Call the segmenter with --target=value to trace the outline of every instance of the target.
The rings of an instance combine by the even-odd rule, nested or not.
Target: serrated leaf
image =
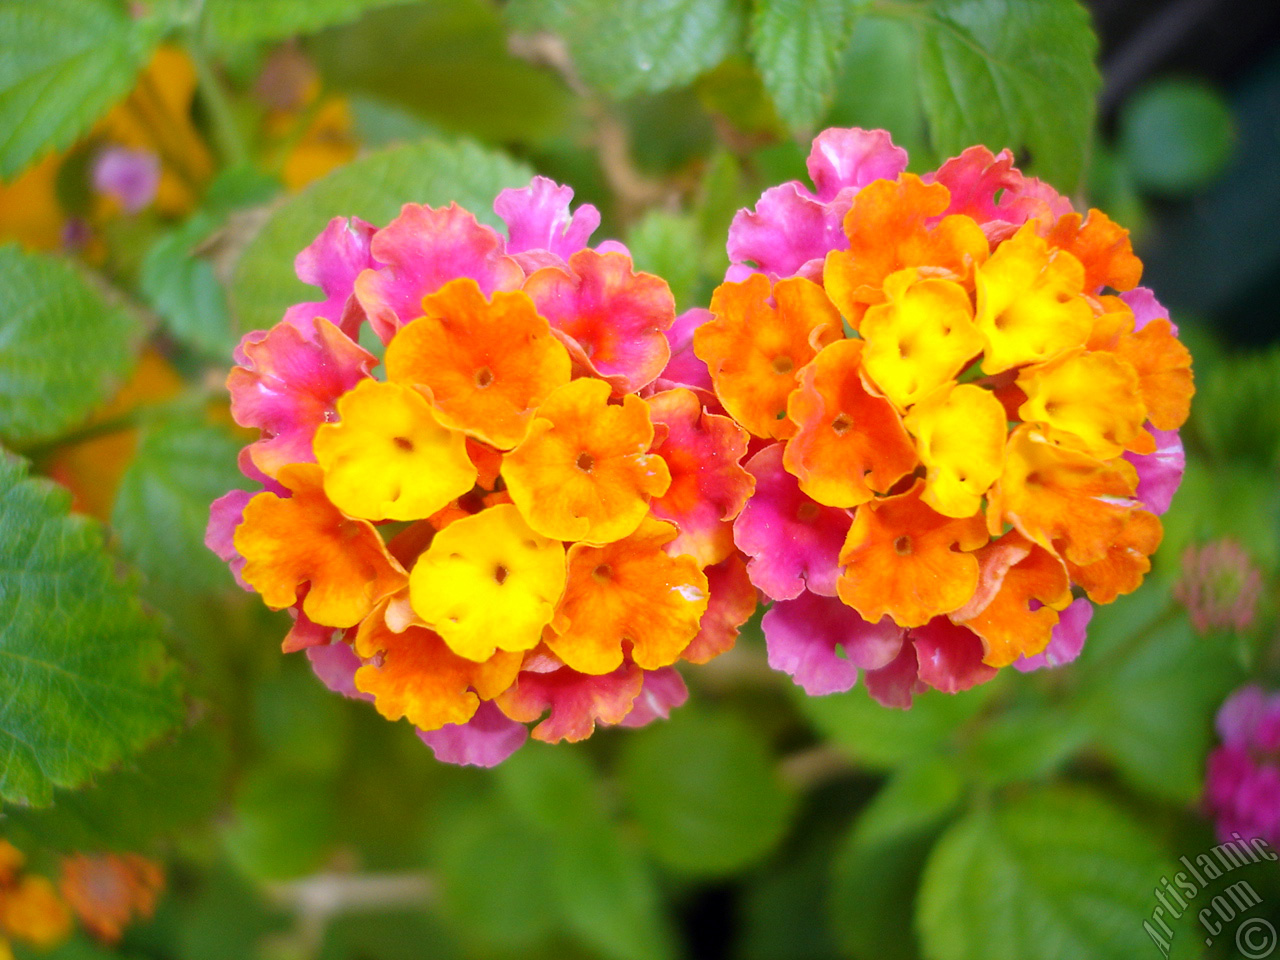
[[[227,429],[209,424],[194,415],[158,422],[143,429],[135,455],[121,480],[111,522],[120,541],[122,552],[143,572],[151,585],[162,590],[177,589],[185,593],[214,592],[229,586],[226,566],[203,544],[210,503],[233,488],[248,489],[249,484],[234,466],[240,445]]]
[[[808,131],[822,118],[832,101],[841,57],[848,43],[862,0],[757,0],[750,25],[749,44],[766,86],[784,123],[793,130]]]
[[[203,25],[220,41],[231,44],[284,38],[317,31],[324,28],[354,20],[367,10],[396,3],[400,0],[203,0]]]
[[[1101,79],[1095,64],[1097,44],[1086,9],[1076,0],[939,0],[926,5],[912,4],[894,10],[917,21],[921,31],[920,72],[921,91],[934,145],[940,156],[959,154],[967,145],[984,144],[997,151],[1004,147],[1029,154],[1035,171],[1064,193],[1075,189],[1084,167]]]
[[[314,299],[318,291],[299,282],[294,273],[294,259],[335,216],[358,216],[382,226],[395,217],[406,202],[442,205],[457,202],[483,222],[500,226],[491,208],[495,197],[503,188],[527,185],[533,172],[526,166],[502,154],[465,141],[454,143],[431,140],[378,151],[347,165],[315,183],[276,210],[245,251],[237,265],[231,291],[234,311],[241,330],[265,329],[276,323],[291,303]]]
[[[125,4],[111,0],[0,0],[0,178],[11,179],[48,150],[66,147],[129,91],[160,37],[156,21],[130,17]]]
[[[65,852],[80,850],[143,851],[154,838],[169,835],[182,828],[199,824],[217,812],[222,799],[222,780],[228,758],[228,748],[222,733],[207,722],[139,755],[134,762],[99,778],[92,787],[58,796],[54,806],[39,811],[12,806],[5,810],[6,834],[20,844],[29,837],[31,846]]]
[[[982,727],[964,749],[963,758],[967,773],[979,783],[989,788],[1025,780],[1040,780],[1059,768],[1089,740],[1090,728],[1073,705],[1071,709],[1033,704],[1011,708]]]
[[[620,764],[620,782],[630,810],[643,828],[649,849],[666,865],[682,873],[712,876],[730,874],[765,856],[784,835],[794,804],[760,738],[745,724],[729,713],[712,714],[683,710],[665,722],[635,733],[625,741]]]
[[[917,918],[924,954],[937,960],[1131,960],[1153,950],[1142,923],[1150,916],[1159,879],[1166,871],[1165,859],[1153,839],[1118,809],[1096,795],[1080,790],[1042,789],[990,807],[975,808],[946,832],[930,856],[921,887]]]
[[[52,439],[84,420],[125,378],[131,368],[142,326],[132,313],[109,304],[70,263],[44,254],[28,254],[11,245],[0,247],[0,436],[13,445],[24,446]]]
[[[130,587],[117,578],[99,526],[87,518],[67,515],[69,496],[47,482],[28,478],[26,463],[8,453],[0,453],[0,659],[6,666],[0,673],[0,799],[35,806],[50,803],[54,787],[75,788],[139,750],[177,722],[181,706],[175,679],[165,662],[158,626],[143,613]]]
[[[508,16],[517,30],[554,32],[564,38],[582,80],[621,99],[639,93],[654,93],[688,83],[723,60],[738,45],[743,29],[741,6],[733,0],[515,0],[508,7]]]

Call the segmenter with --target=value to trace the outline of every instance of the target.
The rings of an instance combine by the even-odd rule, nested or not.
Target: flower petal
[[[761,624],[767,641],[769,667],[788,674],[807,694],[816,696],[847,691],[855,685],[859,668],[875,670],[886,666],[898,657],[906,632],[888,617],[873,625],[838,599],[804,592],[796,600],[778,601],[765,615]]]
[[[492,702],[482,701],[469,721],[463,724],[446,725],[434,731],[419,731],[417,735],[431,750],[438,761],[461,766],[493,767],[505,760],[523,745],[528,738],[528,730],[524,725],[510,719]]]

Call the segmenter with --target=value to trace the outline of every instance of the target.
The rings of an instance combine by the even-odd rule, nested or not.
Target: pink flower
[[[1217,729],[1223,741],[1208,757],[1204,803],[1206,813],[1215,820],[1218,836],[1224,843],[1236,833],[1247,839],[1261,838],[1274,845],[1280,844],[1280,693],[1267,693],[1254,684],[1238,690],[1225,701],[1217,716]]]
[[[1187,547],[1182,559],[1182,575],[1174,590],[1174,597],[1185,606],[1197,633],[1204,634],[1218,630],[1246,631],[1254,624],[1262,586],[1262,574],[1243,547],[1234,539],[1221,539],[1203,545]]]

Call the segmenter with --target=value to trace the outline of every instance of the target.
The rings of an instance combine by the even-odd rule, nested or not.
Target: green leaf
[[[177,339],[204,353],[221,358],[229,354],[235,343],[226,293],[210,262],[198,256],[194,249],[212,233],[213,224],[209,218],[197,214],[181,227],[163,235],[152,245],[142,263],[140,285],[142,293],[150,305],[166,322],[168,327]]]
[[[90,127],[93,122],[127,94],[159,38],[156,20],[131,18],[125,4],[109,0],[0,0],[0,178],[10,179],[48,150],[66,147]]]
[[[721,62],[738,45],[743,29],[742,7],[734,0],[513,0],[507,14],[516,30],[557,32],[565,41],[582,80],[620,99],[638,93],[654,93],[688,83]]]
[[[1144,830],[1104,799],[1082,790],[1043,789],[988,808],[976,808],[946,831],[930,857],[921,887],[917,920],[925,954],[936,960],[1130,960],[1153,950],[1143,926],[1154,905],[1152,892],[1167,869],[1161,851]]]
[[[963,761],[970,776],[988,788],[1026,780],[1042,779],[1059,768],[1089,741],[1090,729],[1074,706],[1070,709],[1029,704],[1011,709],[984,725],[965,747]]]
[[[749,45],[781,118],[792,130],[809,131],[821,120],[831,102],[835,90],[839,63],[862,5],[862,0],[757,0],[750,26]]]
[[[695,305],[694,297],[699,284],[701,248],[696,220],[690,215],[674,214],[654,209],[634,226],[627,238],[627,245],[632,255],[636,270],[654,273],[668,282],[679,312]]]
[[[940,822],[959,804],[964,795],[965,783],[955,760],[942,757],[932,757],[911,766],[900,769],[893,775],[859,817],[856,828],[858,841],[864,844],[876,843],[924,831]]]
[[[1158,797],[1189,804],[1197,800],[1202,790],[1205,758],[1211,742],[1213,713],[1241,678],[1227,653],[1197,637],[1180,609],[1158,606],[1166,595],[1150,583],[1141,592],[1098,609],[1090,628],[1090,639],[1079,665],[1085,684],[1077,698],[1077,708],[1090,729],[1099,749],[1117,765],[1122,776],[1133,786]]]
[[[454,201],[474,214],[482,222],[501,225],[492,212],[493,199],[503,188],[527,185],[533,174],[529,168],[497,152],[485,150],[469,142],[449,143],[431,140],[378,151],[347,165],[315,183],[277,209],[245,251],[236,269],[232,287],[232,303],[241,330],[264,329],[274,325],[290,304],[315,299],[319,291],[298,281],[293,270],[294,259],[335,216],[359,216],[380,226],[392,220],[407,201],[445,206]]]
[[[0,247],[0,436],[12,444],[24,446],[52,439],[81,422],[120,385],[130,370],[142,328],[137,318],[131,313],[108,303],[69,263],[47,255],[26,254],[13,245]]]
[[[0,799],[36,806],[50,803],[54,787],[73,788],[131,755],[175,724],[181,709],[176,682],[165,661],[157,624],[143,614],[131,589],[117,579],[99,526],[87,518],[67,515],[69,496],[48,482],[29,479],[24,461],[0,452],[0,585],[0,659],[7,665],[0,673]]]
[[[1235,126],[1230,106],[1222,95],[1203,81],[1186,78],[1168,78],[1148,85],[1127,102],[1119,120],[1118,147],[1127,167],[1139,185],[1151,191],[1169,194],[1187,193],[1206,185],[1222,172],[1231,156],[1235,139]]]
[[[839,942],[852,960],[918,960],[919,951],[911,928],[916,894],[925,863],[937,836],[936,830],[868,843],[859,842],[852,831],[842,844],[832,867],[832,884],[828,902],[832,927]]]
[[[268,762],[251,770],[241,783],[235,798],[232,819],[223,830],[223,842],[233,862],[247,875],[257,880],[274,881],[300,876],[318,868],[331,848],[337,827],[335,788],[330,778],[294,770],[278,769]]]
[[[366,10],[395,3],[400,0],[203,0],[203,25],[220,41],[230,44],[283,38],[317,31],[323,28],[355,20]]]
[[[795,687],[795,695],[801,709],[818,731],[861,763],[872,768],[889,769],[930,755],[946,744],[954,732],[982,708],[1001,681],[997,679],[961,694],[949,695],[930,691],[917,697],[909,710],[888,709],[871,700],[862,684],[847,693],[821,697],[808,697]]]
[[[1074,0],[941,0],[927,5],[914,4],[893,9],[916,20],[921,31],[920,84],[934,146],[941,156],[957,154],[970,144],[985,144],[996,152],[1004,147],[1029,153],[1036,172],[1064,192],[1070,192],[1080,180],[1092,129],[1100,77],[1094,62],[1098,45],[1086,9]]]
[[[461,936],[491,954],[521,955],[551,935],[555,926],[556,904],[546,849],[538,832],[529,830],[505,805],[491,796],[478,798],[471,794],[464,801],[446,806],[432,835],[432,867],[439,876],[442,910]]]
[[[576,109],[570,90],[552,72],[516,58],[508,50],[506,32],[498,7],[487,0],[436,0],[431,3],[376,11],[355,24],[322,33],[308,47],[329,87],[375,97],[383,103],[399,105],[441,128],[495,142],[543,143],[564,133]]]
[[[551,881],[561,915],[569,929],[604,956],[616,960],[660,960],[674,955],[671,936],[660,911],[656,886],[637,850],[624,838],[604,806],[590,768],[581,754],[559,747],[530,744],[496,770],[498,786],[513,809],[525,820],[527,828],[538,832],[551,867]]]
[[[80,850],[143,851],[155,837],[171,836],[180,829],[197,825],[217,813],[222,801],[222,782],[228,758],[228,748],[222,733],[206,722],[139,755],[133,763],[100,777],[94,786],[74,793],[60,794],[51,808],[35,810],[12,806],[5,810],[6,834],[22,846],[20,838],[30,838],[30,845],[65,852]]]
[[[191,593],[220,591],[231,584],[225,564],[203,545],[211,501],[233,489],[249,489],[249,484],[235,466],[240,445],[227,429],[207,423],[197,415],[164,420],[142,430],[136,454],[122,477],[112,517],[112,526],[120,540],[122,552],[146,575],[151,586]]]
[[[620,782],[629,808],[644,829],[649,849],[667,866],[684,873],[715,876],[732,873],[764,857],[779,842],[788,825],[794,804],[756,731],[731,714],[683,710],[666,723],[654,725],[627,738],[620,760]]]
[[[895,143],[908,151],[912,170],[921,172],[937,166],[929,141],[919,86],[919,33],[910,22],[869,14],[859,19],[837,73],[839,80],[831,110],[824,121],[830,126],[860,126],[867,129],[882,128],[890,132]]]

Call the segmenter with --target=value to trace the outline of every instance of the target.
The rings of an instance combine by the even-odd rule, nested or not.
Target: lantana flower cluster
[[[546,741],[581,740],[599,723],[638,726],[667,713],[687,696],[676,661],[704,662],[729,647],[757,601],[734,547],[731,524],[753,488],[752,476],[740,465],[749,437],[731,418],[705,412],[699,397],[668,370],[676,308],[665,280],[635,271],[627,250],[616,242],[587,246],[600,215],[588,205],[570,215],[571,190],[538,177],[528,188],[502,191],[494,203],[505,237],[461,208],[411,204],[381,229],[355,218],[334,220],[295,262],[299,278],[321,289],[325,299],[294,305],[273,329],[245,336],[228,382],[235,421],[261,434],[241,452],[241,468],[262,490],[230,492],[213,506],[207,542],[272,609],[289,609],[296,619],[283,644],[285,652],[306,649],[319,676],[338,691],[370,700],[387,719],[407,718],[441,760],[491,766],[520,746],[529,734]],[[359,344],[366,323],[379,349],[375,354]]]
[[[848,690],[863,669],[869,693],[886,705],[905,706],[926,687],[954,693],[989,679],[1003,666],[1027,669],[1064,662],[1078,653],[1092,608],[1138,588],[1162,535],[1160,520],[1181,477],[1184,461],[1179,435],[1193,390],[1190,357],[1153,293],[1138,286],[1142,270],[1125,231],[1097,209],[1082,215],[1045,183],[1021,175],[1009,155],[974,146],[924,177],[906,173],[908,155],[883,132],[833,128],[816,137],[807,163],[814,188],[793,181],[771,189],[733,221],[728,246],[733,266],[711,300],[711,318],[693,333],[692,350],[708,366],[715,399],[753,437],[747,468],[756,489],[732,528],[752,582],[774,604],[763,620],[771,663],[814,695]]]

